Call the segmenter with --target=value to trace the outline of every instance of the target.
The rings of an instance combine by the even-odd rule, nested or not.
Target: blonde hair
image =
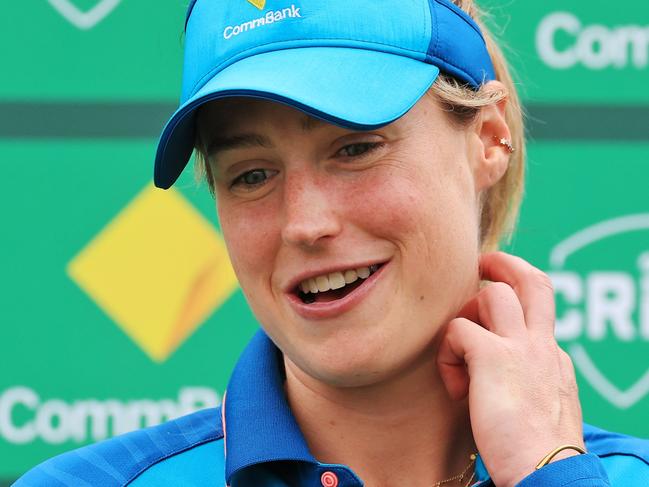
[[[523,194],[525,173],[525,141],[523,113],[510,69],[502,51],[484,22],[486,15],[476,4],[474,0],[451,0],[460,8],[469,14],[480,27],[493,63],[496,77],[504,86],[504,90],[497,91],[481,88],[477,91],[447,75],[440,75],[429,91],[442,105],[454,120],[462,124],[469,124],[475,119],[481,108],[507,99],[505,118],[511,134],[511,142],[515,149],[510,157],[508,169],[501,179],[483,194],[481,200],[480,231],[481,251],[497,250],[502,241],[509,241],[515,227]]]
[[[505,118],[511,132],[511,142],[515,149],[510,157],[508,169],[501,179],[484,193],[481,199],[480,232],[481,250],[485,252],[497,249],[502,241],[509,241],[515,227],[523,194],[525,171],[525,144],[523,115],[520,102],[509,67],[501,49],[484,23],[485,14],[476,4],[474,0],[451,0],[460,8],[469,14],[481,28],[494,67],[496,78],[504,85],[504,89],[499,91],[482,88],[476,90],[448,75],[440,74],[429,91],[429,95],[434,97],[456,122],[467,125],[474,121],[481,108],[507,99]],[[195,174],[198,181],[206,179],[210,192],[214,193],[214,188],[211,169],[204,156],[205,152],[197,130],[195,164]]]

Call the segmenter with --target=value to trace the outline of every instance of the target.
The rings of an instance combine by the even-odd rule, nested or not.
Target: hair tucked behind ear
[[[495,69],[496,78],[505,86],[505,91],[496,91],[484,89],[475,90],[446,75],[441,74],[428,92],[437,99],[456,121],[462,124],[469,124],[475,119],[482,107],[507,99],[505,118],[511,133],[513,146],[517,149],[511,155],[508,169],[502,179],[488,190],[482,197],[482,210],[480,222],[481,250],[486,251],[496,250],[501,242],[510,238],[516,223],[523,192],[525,172],[525,145],[523,115],[519,98],[509,68],[502,51],[483,21],[485,15],[473,0],[451,0],[460,8],[469,14],[481,28]]]

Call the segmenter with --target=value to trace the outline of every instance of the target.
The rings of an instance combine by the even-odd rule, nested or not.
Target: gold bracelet
[[[547,465],[556,455],[562,451],[570,449],[571,450],[575,450],[581,454],[585,454],[587,452],[579,446],[567,444],[569,445],[563,445],[553,450],[542,459],[537,465],[534,469],[538,470]]]

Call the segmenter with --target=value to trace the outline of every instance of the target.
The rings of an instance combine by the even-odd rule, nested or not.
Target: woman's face
[[[431,97],[425,97],[406,115],[387,127],[367,132],[355,132],[318,121],[290,107],[262,100],[232,99],[205,106],[198,117],[202,139],[209,149],[215,181],[220,222],[236,274],[254,314],[288,359],[310,376],[331,385],[348,386],[369,385],[391,377],[427,355],[434,356],[434,340],[441,327],[449,321],[478,287],[478,215],[476,170],[481,138],[472,130],[454,125]]]

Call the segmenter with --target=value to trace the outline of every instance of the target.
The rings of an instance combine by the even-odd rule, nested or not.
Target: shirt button
[[[339,482],[336,474],[330,471],[329,471],[322,473],[321,479],[321,483],[323,487],[337,487]]]

